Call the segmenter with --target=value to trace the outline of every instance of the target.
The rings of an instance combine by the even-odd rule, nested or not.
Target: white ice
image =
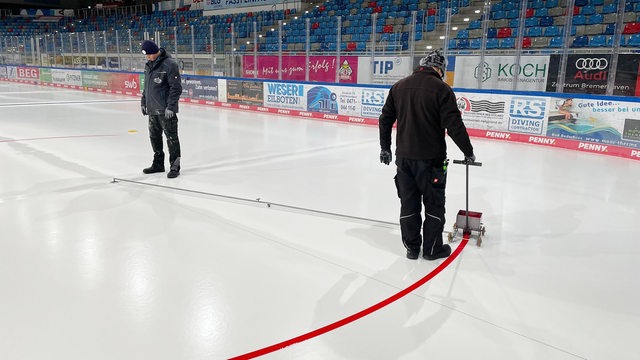
[[[393,223],[398,222],[399,204],[393,183],[394,167],[379,164],[378,128],[192,105],[181,104],[178,126],[182,148],[181,177],[168,180],[165,174],[142,175],[152,158],[146,123],[136,98],[0,82],[0,359],[155,359],[226,359],[299,336],[358,312],[410,286],[435,268],[442,261],[406,260],[398,226],[275,206],[267,208],[266,202]],[[640,162],[580,152],[472,138],[481,167],[470,169],[470,210],[481,211],[487,232],[481,248],[471,241],[453,263],[423,287],[373,314],[323,335],[266,355],[264,359],[537,359],[640,359],[640,349],[635,342],[640,332],[640,287],[634,278],[640,274]],[[465,172],[462,166],[450,165],[447,192],[447,231],[451,230],[457,211],[465,206]],[[449,157],[460,158],[461,152],[449,142]],[[262,201],[258,203],[222,198],[210,194]]]

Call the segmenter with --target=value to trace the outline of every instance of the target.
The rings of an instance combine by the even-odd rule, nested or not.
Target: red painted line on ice
[[[469,240],[469,234],[464,234],[463,238],[460,244],[449,257],[444,260],[441,264],[425,276],[412,285],[390,297],[372,306],[352,315],[320,328],[307,333],[285,341],[260,349],[241,355],[228,359],[230,360],[240,360],[251,359],[271,353],[297,343],[308,340],[348,324],[372,313],[396,301],[417,289],[433,278],[453,262],[465,247]]]
[[[64,136],[48,137],[30,138],[16,139],[0,140],[0,144],[2,142],[19,142],[23,141],[44,140],[59,139],[80,138],[102,137],[106,137],[119,136],[117,135],[112,134],[110,135],[82,135]]]

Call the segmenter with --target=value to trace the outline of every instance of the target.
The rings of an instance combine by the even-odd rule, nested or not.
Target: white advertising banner
[[[546,122],[549,112],[549,99],[545,97],[506,95],[501,94],[456,92],[458,107],[461,112],[464,123],[469,128],[483,130],[491,130],[538,135],[544,135],[546,128]]]
[[[282,108],[296,110],[306,110],[307,102],[305,94],[306,89],[310,88],[310,85],[306,84],[280,83],[274,82],[263,82],[264,100],[264,106],[278,108]]]
[[[383,84],[390,85],[407,76],[413,72],[413,59],[409,57],[375,56],[372,64],[372,57],[363,57],[358,57],[358,75],[357,80],[358,84]]]
[[[51,78],[53,83],[58,84],[64,85],[83,86],[82,77],[82,72],[79,70],[52,69],[51,69]]]
[[[466,127],[470,128],[488,130],[496,130],[505,131],[507,120],[505,114],[505,110],[507,106],[507,99],[503,96],[496,96],[492,94],[476,93],[470,93],[456,92],[457,103]]]
[[[518,81],[518,90],[529,91],[545,91],[549,69],[549,56],[521,56],[519,65],[515,63],[515,56],[486,56],[483,64],[480,64],[480,56],[457,56],[455,66],[454,87],[458,88],[477,89],[479,77],[482,83],[482,89],[494,89],[513,90],[513,82],[517,73]]]

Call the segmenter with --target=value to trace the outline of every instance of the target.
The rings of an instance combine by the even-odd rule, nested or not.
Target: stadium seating
[[[257,51],[278,51],[282,45],[282,50],[301,51],[306,45],[308,32],[310,47],[333,52],[339,45],[340,50],[352,52],[365,51],[371,47],[389,50],[408,50],[413,41],[418,41],[422,47],[426,38],[434,38],[430,33],[441,30],[449,7],[454,16],[472,3],[468,0],[454,1],[430,0],[339,0],[325,2],[303,14],[297,9],[243,12],[234,14],[205,15],[202,10],[183,9],[156,11],[151,14],[134,14],[126,18],[89,16],[85,18],[62,18],[57,22],[36,22],[19,16],[3,18],[0,22],[0,36],[32,36],[45,33],[59,33],[56,46],[63,46],[64,51],[79,51],[84,47],[101,51],[115,51],[113,31],[118,31],[119,44],[128,44],[128,33],[137,41],[147,34],[154,37],[156,32],[169,49],[183,53],[195,52],[229,51],[232,45],[240,51],[253,51],[254,22],[259,35]],[[528,0],[523,24],[521,18],[520,0],[493,1],[490,8],[487,49],[514,49],[519,27],[524,25],[522,48],[561,47],[564,42],[562,38],[566,12],[566,0]],[[575,0],[570,38],[571,47],[594,47],[598,48],[611,46],[617,18],[617,1],[605,0]],[[482,22],[480,14],[454,33],[448,44],[451,49],[476,50],[482,47]],[[635,44],[640,33],[640,20],[636,11],[640,11],[640,0],[626,0],[622,32],[625,36],[626,45]],[[77,41],[71,39],[71,34],[88,33],[89,47],[81,36],[74,35]],[[337,16],[341,16],[340,39],[337,34]],[[103,36],[100,32],[110,32],[110,36]],[[278,26],[281,20],[283,24],[280,32]],[[54,44],[48,44],[45,49],[52,48]],[[307,30],[307,18],[310,25]]]

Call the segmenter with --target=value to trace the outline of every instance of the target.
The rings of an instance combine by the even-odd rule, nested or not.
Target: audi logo
[[[576,61],[575,65],[577,69],[586,71],[599,70],[603,70],[607,68],[608,64],[608,60],[604,58],[581,58]]]

